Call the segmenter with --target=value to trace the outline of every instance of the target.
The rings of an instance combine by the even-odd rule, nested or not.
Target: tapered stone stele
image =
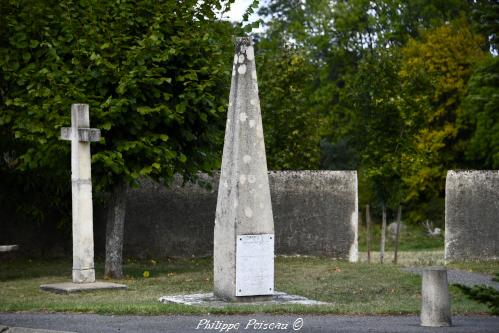
[[[221,172],[218,195],[214,233],[214,292],[217,297],[238,301],[245,301],[272,295],[274,290],[274,227],[267,168],[257,80],[254,49],[250,37],[241,37],[236,39],[236,50],[233,61],[232,77]]]

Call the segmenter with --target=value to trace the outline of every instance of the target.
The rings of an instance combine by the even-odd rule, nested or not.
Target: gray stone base
[[[251,302],[233,302],[216,298],[213,293],[182,295],[163,296],[159,298],[159,302],[166,304],[170,303],[173,304],[180,304],[207,307],[224,307],[230,305],[237,305],[235,306],[244,305],[277,305],[281,304],[284,305],[288,304],[311,305],[325,305],[330,303],[312,300],[311,300],[301,296],[291,295],[281,292],[276,292],[270,300]]]
[[[73,283],[80,284],[85,283],[83,284],[94,283],[95,281],[95,270],[94,268],[91,268],[87,269],[73,269],[72,272],[72,279]]]
[[[51,292],[62,294],[67,294],[71,293],[88,291],[107,290],[118,290],[127,289],[126,285],[107,282],[80,283],[79,283],[66,282],[68,283],[60,283],[41,285],[40,288],[41,290]]]

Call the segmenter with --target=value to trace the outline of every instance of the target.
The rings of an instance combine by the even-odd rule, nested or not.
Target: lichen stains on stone
[[[239,118],[241,122],[245,122],[246,121],[248,117],[246,113],[245,112],[241,112],[239,116]]]
[[[249,127],[252,128],[255,126],[255,120],[251,119],[250,121],[249,119]],[[255,144],[256,146],[256,143]]]
[[[246,36],[244,37],[237,37],[236,40],[236,51],[237,53],[246,52],[251,45],[251,38]]]
[[[243,162],[247,164],[250,163],[251,159],[252,159],[250,155],[245,155],[243,158]]]
[[[241,176],[240,174],[239,180],[241,185],[245,184],[246,180],[246,177],[243,173]]]
[[[245,216],[249,218],[251,218],[253,216],[253,212],[251,208],[249,207],[245,207],[244,210]]]
[[[238,72],[240,75],[244,75],[245,74],[247,69],[246,64],[242,64],[241,65],[240,64],[238,68]]]

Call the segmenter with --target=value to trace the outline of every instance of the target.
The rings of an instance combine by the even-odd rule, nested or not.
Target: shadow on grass
[[[37,259],[36,260],[19,258],[12,258],[0,261],[0,282],[12,281],[14,280],[47,277],[58,277],[71,279],[72,263],[70,259],[53,259],[49,260]],[[182,259],[168,258],[160,260],[138,260],[126,259],[124,265],[124,273],[127,278],[142,278],[145,271],[149,272],[149,277],[153,277],[165,274],[176,274],[187,273],[211,270],[212,266],[212,258]],[[104,260],[99,258],[95,261],[96,279],[103,279],[104,273]]]

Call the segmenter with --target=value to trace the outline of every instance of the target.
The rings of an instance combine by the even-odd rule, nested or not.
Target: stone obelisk
[[[230,95],[217,204],[214,234],[214,292],[217,297],[234,301],[246,301],[268,299],[274,294],[274,228],[267,168],[255,62],[254,48],[249,37],[236,38],[236,50],[234,58]]]

